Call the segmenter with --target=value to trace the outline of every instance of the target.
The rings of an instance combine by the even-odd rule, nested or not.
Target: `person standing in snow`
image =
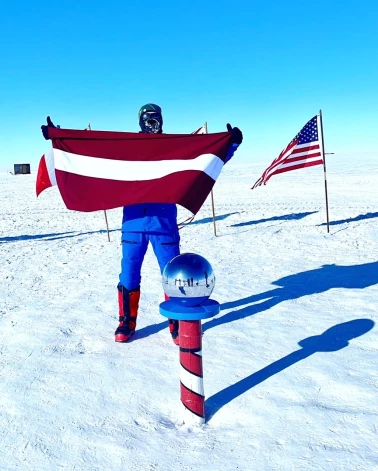
[[[179,245],[180,239],[177,222],[177,205],[168,203],[143,203],[124,207],[122,226],[122,254],[121,270],[118,287],[119,293],[119,325],[115,332],[115,341],[120,342],[126,342],[135,332],[140,295],[141,269],[143,261],[149,242],[151,243],[162,274],[166,265],[171,259],[180,254],[180,249]],[[163,120],[161,107],[155,104],[149,103],[139,109],[139,124],[142,133],[152,133],[159,134],[163,132]],[[230,159],[242,141],[242,134],[240,130],[227,125],[228,130],[233,133],[233,141],[228,152],[226,161]],[[179,321],[169,319],[169,329],[174,343],[179,344]]]
[[[177,221],[177,205],[170,203],[143,203],[125,206],[123,210],[122,229],[122,249],[121,272],[119,276],[118,290],[119,324],[115,331],[115,342],[127,342],[135,333],[139,307],[141,278],[141,270],[143,262],[149,243],[151,243],[162,274],[166,265],[171,259],[180,254],[180,239]],[[163,120],[161,107],[155,104],[149,103],[139,109],[139,125],[142,133],[159,134],[163,132]],[[232,133],[233,140],[229,148],[225,162],[229,161],[241,143],[243,138],[241,131],[237,127],[233,128],[227,123],[227,130]],[[174,344],[179,345],[179,321],[169,319],[169,328]],[[48,140],[48,127],[54,126],[49,116],[46,125],[41,126],[44,138]]]

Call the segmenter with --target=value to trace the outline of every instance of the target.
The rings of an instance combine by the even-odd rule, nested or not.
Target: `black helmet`
[[[163,120],[161,108],[158,105],[149,103],[141,107],[139,111],[139,123],[142,133],[162,133]]]

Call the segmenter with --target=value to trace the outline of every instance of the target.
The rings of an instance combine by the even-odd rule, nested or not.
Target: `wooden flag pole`
[[[216,220],[215,216],[214,201],[213,188],[211,191],[212,210],[213,217],[214,235],[217,236],[216,229]],[[206,135],[208,133],[208,129],[207,122],[205,122],[205,131]]]
[[[320,109],[319,113],[320,119],[320,124],[322,140],[322,146],[323,164],[324,172],[325,192],[326,207],[327,227],[327,233],[329,233],[329,216],[328,201],[327,180],[326,168],[325,153],[324,137],[323,128],[322,116],[322,112]]]
[[[110,242],[110,235],[109,231],[107,215],[106,210],[104,210],[104,214],[106,223],[107,233],[108,238],[108,242]],[[89,122],[87,130],[91,130],[91,126]]]
[[[107,231],[108,238],[108,242],[110,242],[110,237],[108,223],[107,215],[106,210],[104,210],[104,214],[106,223]]]

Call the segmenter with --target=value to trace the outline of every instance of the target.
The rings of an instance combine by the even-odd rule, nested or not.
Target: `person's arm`
[[[43,136],[46,140],[48,140],[50,139],[49,134],[49,128],[52,127],[56,127],[51,120],[49,116],[47,118],[47,125],[42,125],[41,128]]]
[[[227,124],[227,128],[228,132],[230,132],[232,136],[232,140],[231,144],[228,149],[226,156],[225,163],[227,163],[233,156],[235,152],[243,140],[243,135],[239,128],[235,127],[233,127],[229,124]]]

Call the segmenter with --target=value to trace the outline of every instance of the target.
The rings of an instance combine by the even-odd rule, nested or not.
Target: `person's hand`
[[[42,125],[41,128],[43,136],[46,140],[49,140],[49,132],[48,128],[51,127],[56,127],[51,120],[49,116],[47,118],[47,125]]]
[[[233,127],[229,124],[227,124],[227,131],[231,133],[232,135],[232,142],[238,145],[240,145],[241,144],[243,139],[243,135],[239,128],[235,127]]]

